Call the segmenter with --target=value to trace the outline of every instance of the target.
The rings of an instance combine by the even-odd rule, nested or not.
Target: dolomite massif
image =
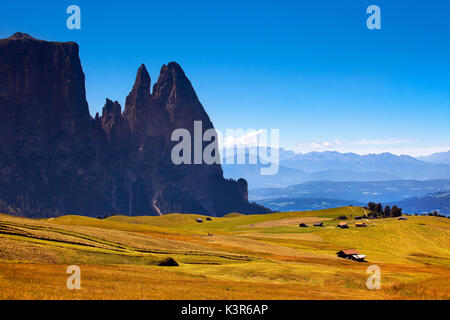
[[[126,100],[123,112],[120,104],[107,99],[101,114],[91,118],[85,92],[85,79],[79,56],[79,46],[73,42],[50,42],[36,39],[26,34],[17,33],[8,38],[0,40],[0,198],[11,204],[20,194],[48,208],[58,208],[62,213],[94,216],[102,214],[153,215],[175,212],[182,213],[198,213],[219,216],[232,212],[249,213],[268,213],[268,209],[248,201],[247,182],[243,179],[233,180],[224,178],[220,164],[176,165],[171,162],[171,150],[175,143],[169,139],[175,128],[185,128],[193,135],[193,121],[202,121],[202,130],[211,129],[213,125],[181,67],[175,61],[162,66],[159,77],[151,91],[151,79],[145,66],[141,65],[138,69],[135,82]]]

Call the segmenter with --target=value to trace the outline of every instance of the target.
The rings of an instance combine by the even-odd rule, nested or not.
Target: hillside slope
[[[395,219],[367,220],[368,228],[355,228],[353,218],[364,214],[364,209],[357,207],[343,207],[317,211],[280,213],[250,216],[235,214],[207,221],[205,216],[173,214],[157,217],[144,216],[138,217],[115,216],[103,220],[78,216],[65,216],[54,219],[36,220],[0,215],[0,299],[321,299],[450,299],[450,219],[434,217],[409,217],[405,222]],[[366,268],[372,264],[378,265],[382,272],[382,290],[371,291],[366,288]],[[78,291],[68,290],[65,285],[67,277],[66,267],[73,264],[79,265],[82,273],[82,288]],[[337,258],[336,252],[343,249],[355,249],[367,256],[368,264]],[[170,256],[179,263],[179,267],[160,267],[158,262]],[[350,229],[341,229],[336,227],[341,215],[346,215]],[[322,221],[325,227],[312,227],[312,223]],[[301,222],[308,224],[309,228],[298,228]],[[199,218],[203,219],[202,224],[195,221]]]

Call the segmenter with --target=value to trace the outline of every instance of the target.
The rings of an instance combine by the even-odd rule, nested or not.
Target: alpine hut
[[[363,255],[359,254],[357,250],[353,249],[348,249],[346,250],[342,250],[338,252],[337,251],[337,256],[341,258],[350,259],[356,261],[363,262],[366,257],[366,255]]]

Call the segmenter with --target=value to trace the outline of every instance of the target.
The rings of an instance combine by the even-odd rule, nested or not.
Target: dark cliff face
[[[179,65],[173,62],[163,66],[151,93],[151,80],[144,64],[138,70],[135,83],[126,100],[124,113],[119,103],[107,99],[101,116],[97,115],[94,119],[90,116],[85,96],[84,76],[78,54],[78,45],[74,43],[61,43],[41,41],[24,34],[18,33],[9,38],[0,40],[0,197],[12,203],[18,195],[26,195],[48,207],[61,209],[65,213],[92,215],[116,213],[134,215],[163,214],[172,212],[201,213],[221,216],[230,212],[253,213],[266,213],[267,209],[247,202],[247,182],[242,179],[238,181],[224,179],[220,165],[174,165],[170,157],[174,143],[169,140],[174,129],[185,128],[194,136],[193,121],[202,121],[202,132],[213,127],[192,86]]]
[[[55,207],[68,208],[74,211],[83,210],[89,211],[100,209],[104,200],[95,190],[97,186],[91,183],[97,173],[95,168],[98,161],[97,142],[93,133],[92,122],[85,97],[84,76],[78,54],[78,45],[74,43],[58,43],[41,41],[24,34],[16,34],[11,37],[0,41],[0,156],[2,165],[0,170],[1,196],[12,201],[17,194],[27,194],[33,199],[41,199]],[[87,193],[85,188],[93,188],[93,193]]]

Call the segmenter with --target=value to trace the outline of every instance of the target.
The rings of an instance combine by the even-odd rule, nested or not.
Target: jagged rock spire
[[[149,74],[144,64],[141,64],[141,65],[138,70],[137,73],[134,85],[132,91],[132,92],[136,92],[138,94],[149,94],[150,92],[151,79]]]
[[[106,102],[102,110],[102,112],[101,121],[103,130],[105,131],[108,137],[110,137],[111,133],[113,127],[119,125],[119,124],[121,120],[121,105],[116,101],[114,102],[107,98],[106,97]]]
[[[125,108],[125,116],[130,112],[129,108],[142,108],[148,104],[151,98],[150,89],[151,80],[148,71],[143,63],[138,69],[136,77],[135,82],[132,89],[126,99]]]
[[[198,120],[202,121],[203,130],[213,127],[190,82],[179,65],[173,62],[163,66],[152,96],[150,92],[151,79],[144,65],[139,66],[134,85],[127,98],[123,115],[119,103],[107,99],[101,117],[97,113],[94,120],[90,115],[85,96],[84,76],[78,54],[78,44],[33,40],[29,35],[17,34],[10,39],[0,39],[0,167],[0,197],[6,201],[15,201],[18,195],[24,194],[50,208],[57,208],[66,213],[94,215],[117,213],[134,215],[168,213],[172,212],[222,215],[230,212],[257,213],[267,212],[267,209],[247,203],[247,182],[224,179],[220,164],[175,165],[170,159],[173,142],[170,138],[174,129],[185,128],[194,136],[193,123]]]
[[[191,83],[178,63],[174,62],[171,62],[166,65],[163,65],[161,68],[159,77],[153,88],[153,93],[154,99],[163,102],[167,102],[168,99],[175,100],[175,99],[179,100],[186,99],[191,101],[194,100],[198,100],[197,96]]]
[[[132,89],[126,99],[125,108],[123,117],[128,121],[131,131],[139,135],[143,135],[149,125],[145,123],[145,121],[149,115],[149,108],[153,103],[150,88],[151,80],[148,71],[143,63],[138,69],[135,82]]]

